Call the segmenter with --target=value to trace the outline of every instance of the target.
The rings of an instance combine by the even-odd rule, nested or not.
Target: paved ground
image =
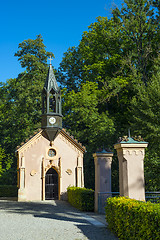
[[[88,239],[95,240],[116,240],[117,238],[107,230],[107,226],[103,224],[105,224],[105,220],[104,216],[100,215],[96,215],[93,213],[83,213],[70,206],[67,202],[61,201],[32,202],[27,202],[25,203],[13,201],[1,200],[0,203],[0,240],[84,240]]]

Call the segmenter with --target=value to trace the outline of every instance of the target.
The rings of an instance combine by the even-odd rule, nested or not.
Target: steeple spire
[[[44,89],[48,92],[50,92],[52,89],[56,92],[60,91],[59,90],[59,88],[54,74],[53,69],[51,63],[49,67],[48,73],[44,87]]]

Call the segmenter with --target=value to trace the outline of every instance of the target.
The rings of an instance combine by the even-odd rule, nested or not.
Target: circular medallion
[[[52,117],[49,118],[49,123],[53,125],[54,124],[56,123],[56,118]]]
[[[49,149],[48,154],[50,157],[54,157],[56,155],[56,151],[53,149]]]

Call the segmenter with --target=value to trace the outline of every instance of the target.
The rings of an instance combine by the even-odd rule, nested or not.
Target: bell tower
[[[59,132],[62,128],[62,120],[61,101],[61,92],[59,87],[58,86],[53,70],[51,63],[51,56],[50,59],[50,63],[48,73],[45,84],[43,88],[42,95],[42,121],[41,128],[45,130],[47,134],[50,141],[52,141],[55,139]]]

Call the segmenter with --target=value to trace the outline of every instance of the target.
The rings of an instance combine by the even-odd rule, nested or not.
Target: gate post
[[[95,167],[95,202],[94,209],[96,213],[98,210],[98,193],[101,192],[111,192],[111,166],[113,154],[112,152],[108,152],[104,150],[103,151],[94,153],[93,155],[94,159]]]
[[[120,195],[122,196],[126,196],[133,199],[145,201],[145,196],[144,175],[144,163],[145,149],[148,145],[148,143],[140,140],[138,141],[130,137],[124,137],[121,142],[114,145],[114,147],[117,151],[118,158],[119,162],[119,177]]]

